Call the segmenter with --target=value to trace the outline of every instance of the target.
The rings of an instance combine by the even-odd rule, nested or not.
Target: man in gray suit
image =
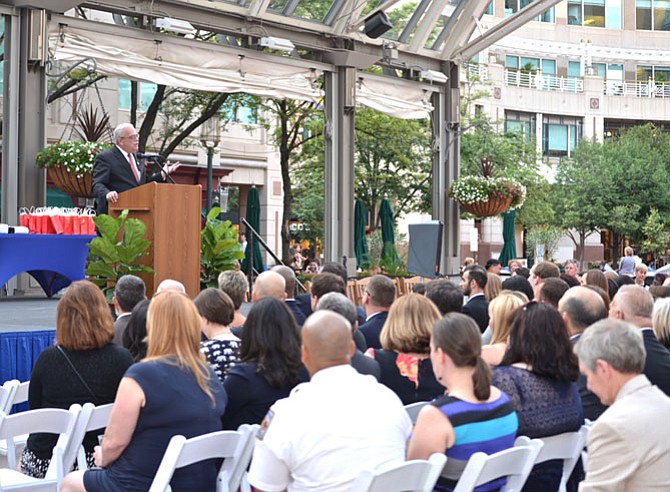
[[[122,344],[123,333],[127,326],[132,309],[141,301],[146,299],[146,289],[144,281],[140,278],[134,275],[123,275],[118,281],[115,287],[113,302],[117,318],[114,324],[114,337],[113,342],[121,346]]]
[[[670,399],[643,374],[646,355],[642,335],[639,329],[626,322],[613,319],[599,321],[585,330],[575,348],[580,364],[580,371],[586,376],[588,388],[595,393],[608,408],[598,419],[590,431],[587,443],[588,461],[585,480],[580,485],[579,492],[655,491],[668,490],[670,486],[670,428],[667,424],[667,419],[670,414]]]

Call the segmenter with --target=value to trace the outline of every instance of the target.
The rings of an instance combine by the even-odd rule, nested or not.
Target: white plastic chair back
[[[93,403],[85,403],[83,406],[70,440],[67,448],[64,453],[63,462],[66,470],[70,470],[76,461],[79,470],[83,470],[87,469],[86,456],[83,446],[83,441],[87,432],[106,427],[113,404],[100,405],[96,407]]]
[[[243,425],[236,431],[220,431],[188,439],[180,435],[172,437],[157,471],[151,486],[148,492],[163,492],[171,490],[169,484],[176,469],[184,467],[200,461],[216,458],[224,458],[224,462],[217,478],[217,492],[236,491],[242,476],[249,463],[251,454],[245,462],[241,459],[248,447],[249,440],[253,440],[255,433],[252,426]],[[239,476],[237,485],[231,486],[231,479]]]
[[[417,420],[420,410],[425,406],[431,402],[417,402],[415,403],[409,404],[404,407],[412,423],[415,424]]]
[[[9,414],[14,400],[14,396],[17,390],[20,383],[18,380],[8,380],[3,383],[2,387],[0,387],[0,411]]]
[[[534,439],[527,445],[518,446],[489,455],[482,452],[474,453],[470,458],[453,492],[472,492],[477,486],[485,484],[499,478],[506,477],[507,481],[504,488],[504,492],[520,492],[524,485],[532,469],[543,444],[540,440]]]
[[[8,393],[5,400],[4,405],[0,406],[0,410],[9,415],[14,405],[29,401],[28,400],[29,381],[21,383],[17,380],[12,380],[6,382],[3,386],[7,385]],[[28,434],[18,435],[12,438],[0,440],[0,455],[6,456],[8,468],[16,469],[16,452],[17,448],[25,445],[27,440]]]
[[[387,468],[371,471],[367,470],[360,473],[352,484],[351,492],[428,492],[432,491],[446,463],[446,456],[442,453],[435,453],[426,460],[412,460]]]
[[[0,469],[0,492],[11,491],[25,491],[56,490],[64,475],[63,456],[69,440],[72,434],[81,410],[81,405],[75,404],[68,410],[49,408],[26,411],[10,416],[0,412],[0,438],[8,439],[14,436],[36,432],[59,434],[58,440],[54,448],[51,461],[44,479],[37,479],[23,474],[11,468]]]
[[[541,439],[544,444],[536,460],[536,464],[550,460],[563,459],[563,470],[560,484],[558,492],[566,492],[567,482],[585,446],[589,428],[584,424],[579,431],[560,434],[554,436],[544,437]]]

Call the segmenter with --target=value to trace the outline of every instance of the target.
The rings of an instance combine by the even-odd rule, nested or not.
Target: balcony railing
[[[579,93],[583,92],[584,88],[583,79],[574,77],[560,77],[550,74],[545,74],[539,73],[535,74],[513,69],[506,68],[505,71],[505,80],[507,85],[530,88],[538,90]]]
[[[484,82],[488,80],[488,70],[486,66],[481,64],[475,63],[466,63],[462,65],[466,74],[467,80],[474,81]]]
[[[670,98],[670,83],[665,82],[633,81],[610,80],[604,80],[604,94],[611,96],[621,96],[651,98]]]

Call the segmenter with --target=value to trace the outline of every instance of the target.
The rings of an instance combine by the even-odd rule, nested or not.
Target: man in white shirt
[[[266,416],[257,440],[248,480],[256,490],[272,492],[323,491],[336,492],[349,490],[353,481],[361,471],[405,461],[406,442],[411,432],[411,422],[400,400],[391,390],[380,384],[371,376],[360,375],[349,365],[354,349],[349,322],[339,314],[324,310],[315,313],[306,320],[302,330],[302,360],[310,375],[312,381],[297,386],[289,397],[276,402]]]

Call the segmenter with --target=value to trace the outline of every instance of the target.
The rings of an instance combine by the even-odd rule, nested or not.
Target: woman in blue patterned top
[[[481,357],[481,336],[479,328],[470,317],[457,313],[450,313],[434,324],[430,345],[433,370],[438,381],[448,388],[446,393],[421,410],[409,445],[408,459],[426,459],[433,453],[444,452],[448,459],[442,474],[435,487],[436,491],[452,491],[471,455],[480,451],[490,454],[513,447],[518,425],[516,414],[507,395],[491,385],[491,374],[488,365]],[[504,484],[504,479],[491,482],[477,488],[477,492],[498,491]]]

